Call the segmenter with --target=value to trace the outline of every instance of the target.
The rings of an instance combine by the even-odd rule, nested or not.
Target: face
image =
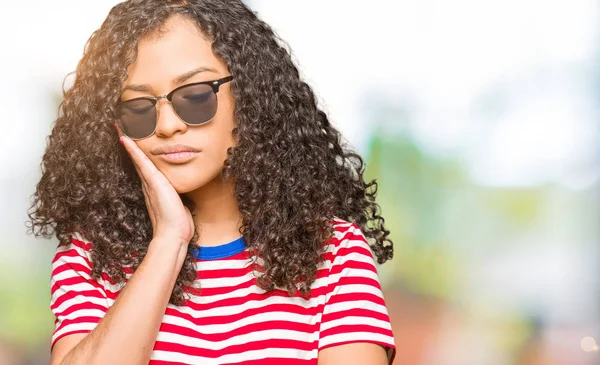
[[[235,125],[233,116],[234,102],[230,89],[231,81],[220,85],[216,96],[218,103],[216,114],[209,122],[199,125],[188,125],[176,114],[171,103],[163,98],[156,103],[156,129],[152,136],[135,141],[138,146],[171,183],[178,193],[184,194],[217,182],[227,156],[227,149],[237,144],[231,132]],[[140,39],[136,61],[128,67],[128,78],[123,84],[122,101],[143,97],[153,97],[165,95],[176,88],[188,84],[216,80],[231,75],[226,64],[215,55],[211,49],[211,43],[192,22],[180,16],[169,18],[158,35]],[[165,155],[156,150],[178,144],[187,145],[198,152]]]

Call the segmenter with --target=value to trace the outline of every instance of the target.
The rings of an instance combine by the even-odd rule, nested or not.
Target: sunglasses
[[[120,129],[125,135],[134,140],[146,138],[152,135],[155,131],[157,123],[157,102],[161,99],[168,99],[178,117],[185,123],[189,125],[201,125],[207,123],[215,116],[218,106],[217,93],[221,85],[232,80],[232,75],[217,80],[186,84],[173,90],[166,95],[154,97],[141,97],[119,102],[117,106],[117,123]]]

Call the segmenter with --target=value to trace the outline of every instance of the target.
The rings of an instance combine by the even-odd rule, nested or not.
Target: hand
[[[118,130],[120,140],[133,162],[141,181],[146,204],[153,228],[153,238],[164,238],[177,241],[186,246],[192,237],[194,230],[194,222],[190,211],[183,203],[179,195],[175,189],[167,179],[137,145],[134,141],[124,135]]]

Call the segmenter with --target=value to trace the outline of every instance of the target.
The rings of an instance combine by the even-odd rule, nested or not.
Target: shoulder
[[[346,273],[358,270],[364,273],[366,271],[370,272],[370,276],[377,276],[377,270],[373,253],[366,237],[359,226],[355,223],[347,221],[338,217],[334,217],[331,221],[334,230],[333,235],[327,242],[322,256],[324,260],[325,267],[329,269],[329,275],[335,275],[342,272]]]
[[[116,291],[122,286],[112,280],[103,269],[99,277],[92,274],[94,267],[94,263],[92,254],[93,248],[93,243],[79,232],[70,233],[71,238],[69,242],[57,245],[51,266],[51,279],[53,283],[66,278],[80,277],[99,285],[106,289]]]
[[[373,256],[367,239],[359,226],[355,223],[347,221],[338,217],[334,217],[331,221],[333,228],[333,236],[328,241],[325,249],[326,255],[333,259],[353,253],[361,254],[372,258]]]
[[[67,264],[65,263],[73,264],[77,263],[85,265],[88,267],[92,266],[91,254],[92,250],[92,243],[81,234],[77,232],[70,234],[71,238],[70,242],[66,244],[59,244],[56,248],[55,254],[52,262],[53,268],[62,264]]]

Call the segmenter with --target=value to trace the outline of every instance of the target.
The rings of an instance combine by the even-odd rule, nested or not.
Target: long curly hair
[[[300,77],[285,43],[240,0],[131,0],[114,6],[102,26],[94,32],[86,44],[83,56],[76,68],[74,84],[64,94],[41,164],[42,176],[36,187],[28,214],[28,233],[48,238],[55,234],[61,245],[69,245],[73,232],[79,232],[92,243],[92,277],[100,278],[103,271],[116,283],[126,281],[125,267],[136,269],[144,258],[152,237],[152,229],[139,178],[126,151],[119,146],[113,124],[122,84],[127,78],[127,68],[135,59],[138,40],[159,30],[169,16],[179,14],[193,21],[212,43],[212,51],[225,62],[234,76],[231,87],[235,103],[234,115],[238,144],[228,151],[221,176],[235,179],[234,192],[243,218],[240,231],[254,257],[261,257],[258,286],[267,291],[282,287],[291,294],[309,294],[326,242],[334,234],[330,219],[337,217],[357,224],[366,237],[379,265],[393,257],[393,248],[376,200],[377,182],[364,182],[363,174],[365,167],[363,159],[346,144],[337,129],[331,125],[325,112],[318,108],[313,90]],[[171,304],[180,305],[185,301],[186,289],[191,287],[198,275],[192,244],[189,249],[170,298]]]

